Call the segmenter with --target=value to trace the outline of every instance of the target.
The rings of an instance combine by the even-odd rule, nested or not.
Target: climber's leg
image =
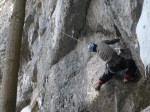
[[[133,59],[126,59],[127,64],[128,68],[127,72],[123,75],[124,79],[124,81],[125,83],[129,81],[133,81],[138,78],[139,78],[137,74],[136,75],[137,67]]]

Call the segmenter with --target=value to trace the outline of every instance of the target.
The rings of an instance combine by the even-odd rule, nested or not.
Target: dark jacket
[[[137,67],[135,63],[132,59],[126,59],[122,58],[121,62],[117,65],[113,67],[108,64],[110,63],[106,63],[105,71],[104,74],[98,79],[100,80],[104,83],[103,84],[110,80],[113,76],[114,75],[118,75],[123,78],[124,73],[125,74],[128,74],[132,77],[136,77],[136,74],[135,73],[137,69]]]

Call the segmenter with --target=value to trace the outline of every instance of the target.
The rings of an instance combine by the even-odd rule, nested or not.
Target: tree
[[[10,19],[10,24],[8,38],[6,44],[6,52],[5,56],[6,60],[4,67],[3,77],[2,82],[2,87],[1,104],[1,112],[15,112],[16,107],[16,103],[17,89],[18,75],[20,59],[21,44],[22,38],[23,29],[25,14],[25,8],[26,0],[16,0],[14,4],[14,7],[12,15]]]

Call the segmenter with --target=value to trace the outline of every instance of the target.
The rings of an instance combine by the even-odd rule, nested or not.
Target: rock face
[[[98,43],[102,40],[107,39],[120,38],[120,42],[112,46],[114,48],[126,48],[125,53],[122,55],[128,58],[132,57],[135,61],[140,71],[142,76],[144,76],[144,67],[141,60],[139,52],[140,48],[135,31],[137,23],[141,15],[143,0],[71,0],[28,0],[27,2],[25,23],[24,28],[23,42],[22,43],[21,63],[19,75],[17,104],[18,102],[17,111],[19,112],[28,109],[32,109],[33,112],[138,112],[150,105],[150,100],[148,99],[150,92],[149,80],[145,80],[142,77],[139,82],[124,84],[122,81],[112,78],[109,82],[102,86],[100,93],[95,92],[94,85],[97,81],[104,71],[105,63],[95,54],[90,54],[87,50],[87,44],[90,42]],[[6,36],[0,39],[1,44],[0,48],[4,46],[5,40],[8,34],[4,32]],[[8,26],[1,25],[5,28],[8,29]],[[8,3],[6,0],[5,7]]]
[[[1,87],[2,77],[3,69],[4,65],[3,67],[5,60],[5,45],[7,38],[8,32],[9,22],[9,18],[11,15],[13,7],[13,5],[11,1],[6,2],[5,0],[1,0],[0,3],[0,19],[1,17],[0,22],[0,37],[1,35],[0,40],[0,90],[1,92]],[[9,11],[8,9],[9,6]]]

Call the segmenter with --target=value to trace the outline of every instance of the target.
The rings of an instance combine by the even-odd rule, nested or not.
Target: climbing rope
[[[77,39],[70,35],[66,33],[60,29],[56,27],[54,27],[58,30],[63,34],[77,41],[81,41]]]

